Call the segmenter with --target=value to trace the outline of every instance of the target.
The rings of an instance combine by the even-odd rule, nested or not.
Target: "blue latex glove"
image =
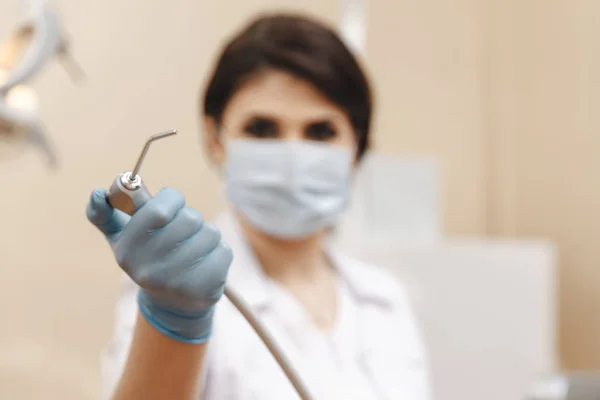
[[[138,301],[141,312],[150,324],[164,334],[176,340],[189,343],[203,343],[210,337],[214,306],[223,293],[226,277],[233,257],[231,249],[221,241],[221,234],[214,225],[204,221],[201,215],[193,208],[186,206],[183,195],[172,189],[164,189],[144,205],[131,217],[109,205],[106,199],[106,191],[98,188],[92,194],[87,210],[88,219],[104,234],[111,246],[118,264],[140,287]]]

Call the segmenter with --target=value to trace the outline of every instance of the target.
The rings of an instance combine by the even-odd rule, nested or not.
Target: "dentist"
[[[222,294],[226,280],[242,297],[282,349],[317,400],[431,400],[429,377],[422,339],[404,289],[380,268],[354,260],[328,243],[327,236],[348,204],[353,173],[368,148],[371,131],[372,98],[368,81],[359,64],[335,32],[317,21],[296,15],[278,14],[258,17],[229,40],[220,55],[201,100],[205,145],[209,158],[222,173],[230,209],[210,224],[173,189],[165,189],[130,218],[108,206],[103,189],[94,191],[88,208],[88,217],[108,239],[118,264],[128,274],[117,307],[114,335],[103,361],[105,396],[117,400],[204,399],[281,400],[298,398],[288,380],[245,320]]]

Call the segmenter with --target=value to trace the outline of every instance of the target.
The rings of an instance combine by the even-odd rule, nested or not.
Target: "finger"
[[[107,193],[105,189],[97,189],[92,192],[86,211],[88,220],[100,230],[104,234],[108,237],[111,237],[121,232],[127,224],[129,220],[129,216],[113,208],[108,202],[106,198]]]
[[[136,212],[132,217],[130,222],[127,227],[127,232],[131,232],[135,234],[142,231],[145,235],[149,231],[154,231],[163,228],[173,220],[178,212],[185,206],[185,200],[183,195],[178,190],[167,188],[160,191],[155,197],[151,199]]]
[[[148,285],[161,286],[171,282],[174,287],[185,286],[190,270],[196,267],[199,262],[213,252],[219,246],[221,238],[220,232],[212,223],[204,222],[200,230],[187,239],[180,242],[162,254],[151,270],[141,271],[137,271],[138,276],[133,278],[137,283],[144,282]],[[160,231],[159,235],[171,238],[175,236],[170,234],[171,223],[166,228]],[[185,281],[180,281],[184,276]]]
[[[210,297],[210,301],[214,303],[218,300],[222,293],[223,287],[225,284],[228,272],[233,259],[233,253],[230,247],[225,242],[220,242],[214,250],[204,257],[193,271],[193,275],[189,280],[200,283],[206,294]]]
[[[180,210],[172,221],[165,227],[156,233],[153,239],[154,243],[153,244],[159,253],[170,251],[179,246],[203,228],[204,220],[201,214],[192,207],[186,206]]]
[[[169,260],[178,260],[177,265],[185,265],[186,268],[211,253],[218,245],[221,240],[221,236],[220,232],[215,225],[209,222],[204,222],[200,230],[190,237],[180,241],[177,245],[171,248],[168,257]],[[170,235],[171,227],[169,224],[161,234]],[[173,237],[178,236],[177,234],[172,234]]]

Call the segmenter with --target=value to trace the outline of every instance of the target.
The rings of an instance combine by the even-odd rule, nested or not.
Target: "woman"
[[[161,192],[128,220],[107,205],[102,190],[94,191],[87,216],[108,237],[120,266],[130,275],[118,305],[116,331],[104,364],[106,386],[115,399],[294,399],[298,397],[275,361],[243,318],[224,297],[219,302],[225,278],[262,321],[309,388],[314,399],[382,399],[430,400],[428,375],[421,342],[406,295],[391,277],[376,267],[359,262],[340,253],[327,243],[327,235],[348,203],[353,172],[368,148],[372,105],[368,81],[353,56],[334,32],[315,21],[290,14],[260,17],[235,36],[224,48],[203,97],[204,130],[209,158],[222,171],[232,212],[219,217],[214,225],[203,221],[196,211],[185,205],[182,195],[170,188]]]

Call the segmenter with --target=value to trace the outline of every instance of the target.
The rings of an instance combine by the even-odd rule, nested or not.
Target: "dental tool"
[[[142,165],[151,144],[155,141],[177,134],[177,130],[173,129],[153,135],[147,140],[139,157],[132,171],[123,172],[115,178],[107,194],[107,200],[113,208],[120,210],[131,216],[148,201],[153,197],[144,184],[139,174]],[[248,306],[237,294],[232,288],[226,285],[224,294],[242,315],[263,342],[278,364],[298,394],[301,400],[313,400],[307,389],[290,363],[263,326],[253,314]]]
[[[113,182],[107,194],[109,203],[115,208],[120,210],[129,215],[133,215],[139,208],[152,198],[152,196],[147,189],[138,173],[144,161],[151,144],[155,141],[170,136],[177,134],[177,130],[173,129],[153,135],[147,140],[139,157],[132,171],[128,171],[120,174]]]

